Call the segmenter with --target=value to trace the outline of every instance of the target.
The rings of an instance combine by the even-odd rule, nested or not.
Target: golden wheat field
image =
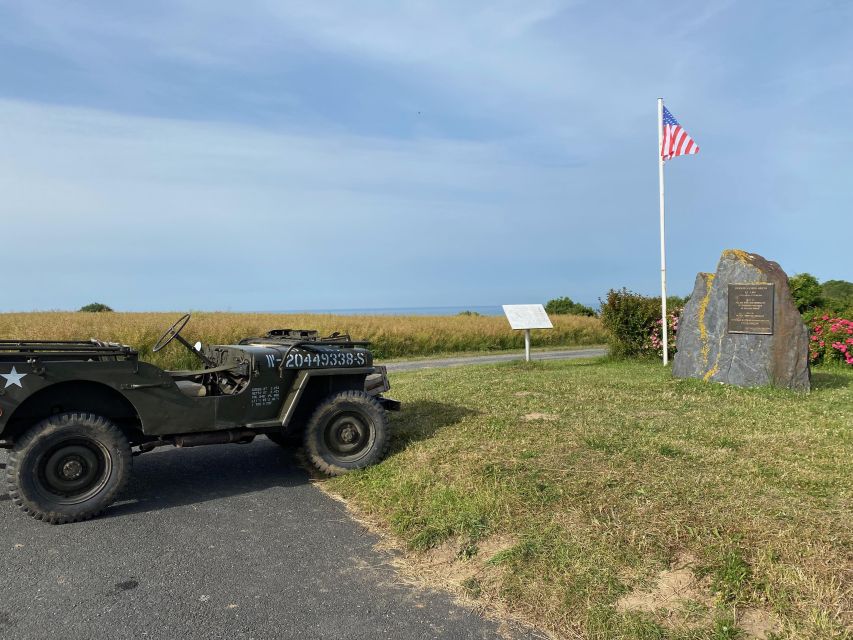
[[[319,314],[273,314],[196,312],[182,334],[191,342],[228,344],[249,336],[260,335],[273,328],[318,329],[324,336],[336,331],[350,334],[353,339],[369,340],[376,357],[380,359],[465,351],[485,351],[523,348],[523,333],[511,331],[504,317],[470,316],[367,316]],[[176,313],[137,313],[33,312],[0,314],[0,339],[49,339],[62,340],[95,338],[127,344],[138,349],[143,359],[166,368],[184,367],[192,364],[192,356],[175,343],[157,354],[150,353],[157,338],[182,314]],[[605,342],[605,332],[598,319],[580,316],[552,316],[554,330],[532,332],[532,346],[549,347],[601,344]]]

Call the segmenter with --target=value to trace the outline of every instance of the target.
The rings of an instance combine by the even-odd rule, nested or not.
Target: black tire
[[[22,511],[37,519],[53,524],[61,524],[86,520],[100,513],[113,502],[128,480],[132,463],[130,445],[121,430],[105,418],[91,414],[77,413],[57,414],[40,422],[19,437],[8,457],[6,476],[9,493],[12,500]]]
[[[311,463],[323,473],[335,476],[380,462],[387,454],[390,442],[389,429],[385,410],[375,399],[362,391],[344,391],[329,397],[316,408],[305,429],[304,444]]]

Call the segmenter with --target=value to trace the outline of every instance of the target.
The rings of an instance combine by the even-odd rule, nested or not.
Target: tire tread
[[[355,390],[348,390],[331,395],[317,406],[306,426],[304,436],[304,447],[313,466],[323,473],[330,476],[339,476],[354,469],[336,465],[325,460],[316,450],[311,441],[314,433],[319,427],[319,421],[323,413],[329,406],[339,403],[349,402],[355,404],[366,403],[377,411],[384,430],[384,440],[369,458],[369,462],[365,466],[379,462],[385,458],[390,448],[390,438],[388,432],[388,423],[386,411],[376,399],[363,391]]]
[[[128,442],[124,434],[115,424],[103,417],[91,413],[71,412],[52,416],[41,421],[30,428],[15,442],[14,448],[9,451],[6,468],[6,482],[9,495],[13,504],[24,513],[38,520],[51,524],[64,524],[88,520],[98,515],[124,490],[129,478],[132,459]],[[21,459],[26,453],[39,439],[50,435],[72,424],[84,423],[95,429],[99,430],[114,440],[115,448],[121,458],[115,466],[122,467],[125,471],[119,474],[119,481],[109,491],[111,499],[98,508],[71,514],[48,510],[42,510],[28,503],[19,490],[18,474],[21,464]]]

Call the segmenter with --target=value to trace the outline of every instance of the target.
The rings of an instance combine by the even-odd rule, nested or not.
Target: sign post
[[[519,305],[502,305],[505,315],[513,330],[525,330],[525,361],[530,362],[530,352],[531,336],[530,331],[533,329],[552,329],[553,326],[542,304],[523,304]]]

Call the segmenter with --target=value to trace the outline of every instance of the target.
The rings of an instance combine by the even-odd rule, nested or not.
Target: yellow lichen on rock
[[[705,324],[704,319],[707,308],[709,302],[715,274],[707,273],[702,275],[706,282],[706,293],[699,306],[697,315],[698,317],[698,325],[700,333],[700,339],[702,343],[701,351],[705,365],[707,366],[709,350],[707,335],[707,328]]]
[[[736,249],[728,249],[723,251],[723,257],[731,257],[746,265],[751,265],[753,261],[753,256],[749,253],[742,250]]]
[[[708,382],[711,378],[719,372],[719,363],[722,352],[722,343],[724,335],[725,334],[721,334],[719,340],[717,351],[717,355],[714,363],[712,367],[704,374],[702,378],[704,382]],[[707,359],[706,361],[706,367],[707,365]]]

